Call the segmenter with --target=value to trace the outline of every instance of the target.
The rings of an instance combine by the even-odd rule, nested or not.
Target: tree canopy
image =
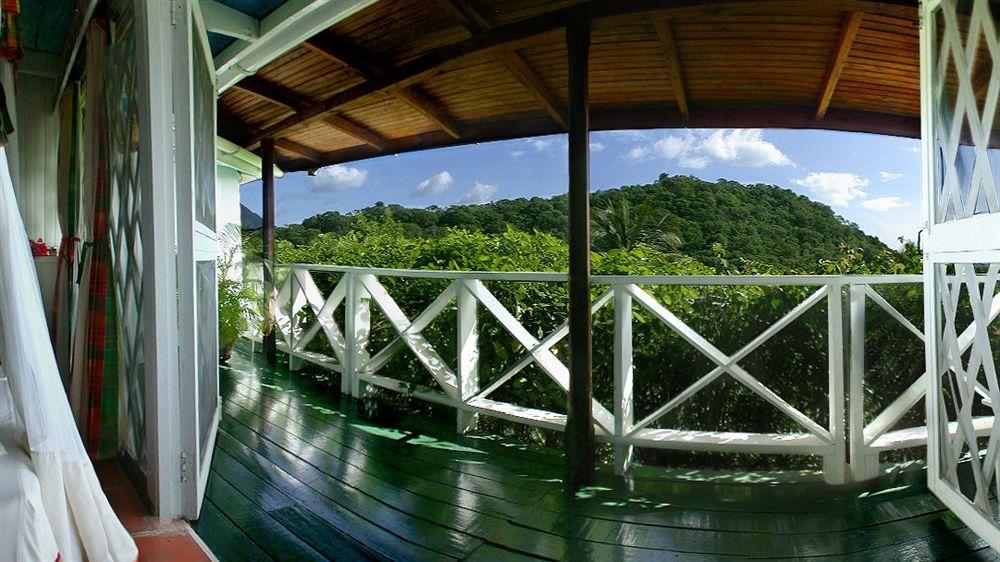
[[[855,249],[869,260],[887,249],[883,243],[835,213],[831,208],[785,188],[763,184],[744,185],[730,180],[706,181],[693,177],[662,174],[654,183],[598,191],[592,194],[595,250],[607,250],[622,242],[629,246],[640,242],[672,250],[708,263],[717,256],[716,247],[720,244],[731,257],[792,269],[813,269],[822,260],[837,259],[843,246]],[[277,228],[276,236],[297,246],[308,244],[320,234],[344,235],[357,228],[360,220],[382,221],[391,216],[409,238],[439,238],[454,228],[499,235],[510,228],[529,233],[538,231],[565,240],[567,228],[567,196],[558,195],[547,198],[538,197],[510,199],[480,205],[416,208],[380,203],[350,214],[330,211],[309,217],[300,223]],[[613,215],[624,209],[630,213],[629,224],[620,224],[623,217]],[[626,232],[608,233],[615,218]]]

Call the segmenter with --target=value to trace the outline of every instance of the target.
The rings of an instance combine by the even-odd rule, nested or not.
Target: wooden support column
[[[595,482],[595,433],[591,419],[592,399],[592,332],[590,286],[589,149],[589,118],[588,67],[590,36],[589,21],[580,17],[571,21],[566,30],[569,77],[569,133],[568,137],[569,193],[569,367],[570,374],[566,434],[567,480],[568,490],[573,491]]]
[[[274,179],[274,165],[275,143],[274,138],[266,138],[261,141],[262,163],[263,233],[263,287],[266,300],[266,309],[265,328],[263,336],[263,345],[265,357],[268,364],[272,366],[277,364],[276,353],[275,294],[275,281],[274,277],[275,255]]]

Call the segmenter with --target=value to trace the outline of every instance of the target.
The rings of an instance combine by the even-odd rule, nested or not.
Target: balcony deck
[[[669,478],[638,472],[629,490],[606,469],[599,486],[571,498],[563,493],[561,456],[549,450],[527,448],[500,440],[455,436],[454,426],[421,417],[377,423],[357,411],[357,402],[332,396],[310,378],[266,367],[242,347],[222,374],[223,415],[205,505],[195,529],[222,562],[235,560],[460,559],[487,560],[532,558],[584,560],[778,558],[813,558],[870,560],[997,559],[997,555],[953,516],[923,487],[923,471],[899,472],[864,487],[830,487],[811,475],[674,474]]]

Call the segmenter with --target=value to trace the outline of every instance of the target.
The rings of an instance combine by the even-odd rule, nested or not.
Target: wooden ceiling
[[[564,132],[566,126],[567,74],[564,26],[574,16],[591,20],[590,95],[593,130],[675,127],[746,127],[821,128],[919,137],[919,68],[917,2],[877,2],[838,0],[731,1],[721,2],[626,0],[382,0],[303,43],[219,95],[219,133],[240,145],[256,148],[262,138],[275,137],[277,164],[290,172],[387,154],[457,144]]]

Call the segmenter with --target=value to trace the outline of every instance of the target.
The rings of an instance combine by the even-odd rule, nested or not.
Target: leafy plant
[[[218,263],[218,314],[220,357],[228,360],[228,352],[237,339],[249,330],[259,330],[263,315],[261,309],[263,292],[261,282],[249,275],[243,269],[243,263],[239,256],[241,252],[241,234],[238,225],[231,224],[220,233],[220,246],[226,249]]]
[[[632,205],[626,197],[622,196],[615,200],[610,200],[592,216],[594,250],[606,250],[617,248],[631,251],[641,244],[665,251],[670,251],[680,247],[683,243],[678,235],[665,229],[667,215],[657,212],[653,206],[647,203]]]

